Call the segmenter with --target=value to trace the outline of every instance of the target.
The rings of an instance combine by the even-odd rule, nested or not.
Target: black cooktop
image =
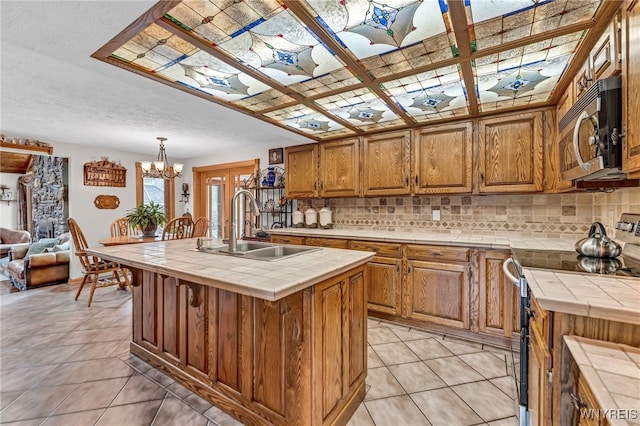
[[[619,276],[620,277],[640,277],[640,262],[633,259],[625,259],[623,255],[613,259],[592,258],[580,255],[574,251],[535,250],[527,249],[511,249],[515,262],[527,268],[552,270],[568,272],[602,274]]]

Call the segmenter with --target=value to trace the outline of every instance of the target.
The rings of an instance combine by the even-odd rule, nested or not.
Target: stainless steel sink
[[[276,244],[250,241],[237,241],[237,250],[234,252],[229,252],[229,244],[211,245],[199,245],[198,251],[209,253],[234,256],[263,261],[270,261],[279,260],[321,249],[314,247],[292,246],[274,245]]]
[[[258,260],[270,261],[282,259],[306,253],[317,250],[320,248],[312,247],[281,246],[274,246],[265,248],[253,250],[245,254],[245,257]]]

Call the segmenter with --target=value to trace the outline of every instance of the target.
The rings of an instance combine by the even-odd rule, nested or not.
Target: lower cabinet
[[[470,301],[469,297],[470,281],[470,267],[464,264],[450,263],[441,263],[412,260],[408,260],[407,264],[406,301],[404,313],[406,317],[441,325],[464,329],[469,329],[470,320],[469,313]]]
[[[518,339],[520,327],[519,314],[519,289],[506,279],[502,270],[502,265],[505,260],[510,257],[510,251],[504,250],[479,250],[478,305],[478,332],[508,339]]]
[[[386,257],[376,256],[367,265],[368,277],[367,298],[369,311],[373,311],[395,316],[401,316],[402,284],[402,259],[390,258]]]
[[[367,338],[366,333],[367,307],[365,298],[367,274],[365,266],[361,265],[277,301],[269,301],[163,275],[150,271],[131,268],[138,285],[133,292],[133,333],[132,352],[166,372],[187,387],[231,414],[244,424],[263,425],[344,425],[357,408],[365,394],[364,381],[366,376]]]
[[[529,424],[533,426],[550,425],[550,408],[548,402],[551,392],[551,385],[549,382],[547,372],[550,370],[551,358],[546,342],[542,341],[542,337],[533,329],[531,328],[529,346],[528,381],[528,406],[530,423]]]
[[[372,251],[377,254],[366,266],[368,276],[367,287],[367,308],[370,315],[444,333],[449,333],[507,348],[516,346],[519,335],[519,292],[504,276],[501,265],[510,255],[510,250],[491,250],[457,246],[372,241],[322,237],[273,235],[271,241],[286,244],[304,244],[313,246]]]

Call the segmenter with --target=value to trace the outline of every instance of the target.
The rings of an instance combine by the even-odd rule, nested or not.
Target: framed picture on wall
[[[269,149],[269,165],[280,164],[284,163],[283,162],[283,148],[277,148],[273,149]]]

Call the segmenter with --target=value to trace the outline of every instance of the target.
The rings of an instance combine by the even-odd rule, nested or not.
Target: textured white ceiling
[[[156,1],[12,1],[0,0],[0,131],[10,137],[37,139],[52,143],[59,142],[110,147],[117,150],[156,155],[158,146],[155,136],[167,136],[167,152],[172,160],[191,158],[223,150],[246,147],[256,143],[269,143],[273,146],[283,146],[311,141],[288,131],[107,64],[89,56],[152,6]]]

